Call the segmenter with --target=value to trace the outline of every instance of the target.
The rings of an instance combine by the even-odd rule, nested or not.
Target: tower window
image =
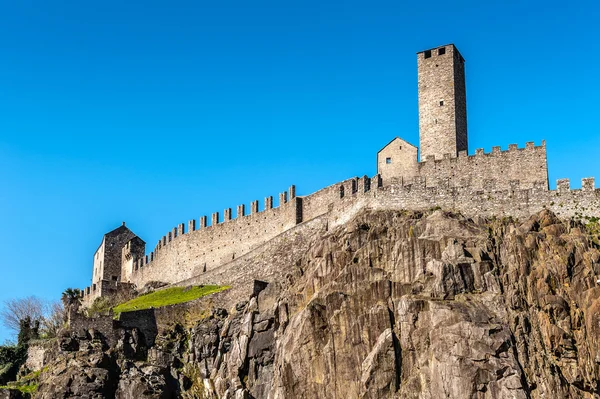
[[[391,164],[392,160],[390,157],[387,157],[386,160],[386,164]]]
[[[444,101],[440,101],[439,104],[441,106],[445,105],[444,104]]]
[[[430,58],[432,54],[431,51],[432,50],[428,50],[424,52],[424,57],[425,59]]]
[[[444,55],[445,53],[445,47],[441,47],[443,48],[439,48],[438,51],[438,56]]]

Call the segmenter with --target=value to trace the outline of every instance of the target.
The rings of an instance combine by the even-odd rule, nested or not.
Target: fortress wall
[[[239,257],[294,226],[301,221],[302,214],[301,209],[302,199],[295,197],[276,208],[268,208],[273,204],[268,196],[267,209],[258,213],[258,201],[254,201],[251,205],[252,214],[244,215],[244,207],[238,207],[240,214],[234,219],[219,222],[219,214],[213,214],[213,225],[205,227],[205,217],[200,219],[200,226],[198,230],[185,232],[183,223],[163,237],[148,259],[137,263],[131,276],[131,282],[140,288],[150,281],[160,281],[168,283],[175,283],[203,273]],[[227,210],[226,214],[229,218],[232,214]],[[290,192],[295,195],[293,186]],[[287,198],[287,194],[280,196]],[[194,222],[187,225],[192,226]]]
[[[118,292],[119,286],[119,282],[111,280],[100,280],[88,287],[83,290],[83,294],[82,303],[86,306],[91,305],[97,297],[106,296],[112,295]]]
[[[180,224],[160,239],[154,251],[136,263],[129,281],[140,288],[151,281],[159,281],[167,283],[174,283],[207,273],[249,252],[300,223],[314,219],[329,212],[334,203],[341,201],[351,201],[359,195],[370,191],[372,184],[376,186],[380,180],[366,177],[349,179],[305,197],[296,197],[294,186],[279,196],[280,206],[273,209],[273,197],[265,197],[265,209],[259,212],[258,200],[250,204],[251,213],[245,216],[245,206],[237,206],[238,214],[234,219],[230,208],[224,210],[225,219],[221,221],[219,213],[214,213],[211,218],[213,222],[211,226],[206,226],[206,217],[201,217],[199,224],[194,220],[187,223],[188,231],[185,231],[185,224]]]
[[[330,211],[333,204],[344,198],[351,198],[358,193],[368,192],[371,187],[371,179],[364,175],[362,178],[355,177],[327,187],[307,196],[302,197],[303,204],[302,208],[303,216],[302,220],[305,221],[311,220]]]
[[[582,179],[582,189],[571,190],[568,178],[559,180],[557,184],[557,190],[550,191],[540,187],[510,190],[497,190],[491,191],[468,188],[450,187],[427,187],[424,183],[407,185],[391,184],[380,190],[373,191],[372,199],[365,205],[375,209],[400,209],[423,210],[439,207],[445,210],[451,210],[458,211],[469,217],[484,216],[510,216],[520,218],[527,218],[532,214],[545,208],[552,211],[562,218],[574,218],[600,217],[600,190],[595,188],[594,178]]]
[[[526,189],[533,188],[537,184],[544,185],[548,190],[548,178],[545,141],[542,141],[542,146],[535,146],[533,142],[527,142],[525,148],[518,148],[516,144],[510,144],[508,151],[501,151],[499,147],[493,147],[491,153],[484,153],[484,149],[477,149],[475,155],[467,156],[466,151],[460,151],[458,157],[452,157],[447,153],[442,160],[435,160],[430,156],[425,161],[418,164],[418,175],[425,180],[427,187],[441,186],[460,187],[468,187],[490,191],[514,189]]]
[[[185,286],[205,284],[228,285],[232,287],[228,290],[206,297],[207,301],[213,299],[221,307],[228,308],[240,302],[248,299],[253,290],[253,281],[258,280],[272,282],[279,280],[291,271],[280,266],[284,264],[293,264],[293,260],[299,258],[308,251],[313,238],[322,235],[327,229],[327,214],[298,225],[258,247],[250,253],[240,257],[220,267],[175,284],[177,286]]]
[[[303,221],[305,221],[313,219],[328,212],[331,203],[340,199],[340,185],[351,187],[351,182],[356,178],[348,179],[336,184],[326,187],[307,196],[303,196]]]
[[[89,318],[77,313],[75,313],[70,316],[69,325],[70,329],[79,337],[86,337],[91,329],[101,333],[106,339],[109,345],[115,344],[115,337],[113,332],[116,322],[111,315],[101,315],[93,318]]]

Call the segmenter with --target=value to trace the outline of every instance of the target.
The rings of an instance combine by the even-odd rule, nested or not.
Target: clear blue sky
[[[153,248],[158,239],[176,224],[236,205],[279,193],[296,183],[299,196],[354,175],[375,174],[375,152],[397,135],[419,144],[415,52],[453,41],[466,59],[470,153],[478,148],[547,140],[551,181],[568,176],[579,187],[581,177],[600,176],[597,158],[600,141],[599,117],[600,9],[596,2],[516,1],[491,2],[479,1],[226,1],[4,1],[0,4],[0,300],[34,294],[47,299],[58,298],[64,288],[89,286],[93,254],[104,233],[125,222]],[[8,335],[0,328],[0,342]]]

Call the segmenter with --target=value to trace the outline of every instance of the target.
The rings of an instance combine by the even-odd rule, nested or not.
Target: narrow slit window
[[[424,58],[426,58],[426,59],[431,57],[432,53],[431,54],[431,50],[428,50],[424,52]]]
[[[439,102],[439,105],[442,106],[444,105],[444,101],[443,100]]]
[[[445,48],[446,47],[441,47],[443,48],[439,48],[438,51],[438,56],[444,55],[446,53]]]
[[[392,161],[391,157],[387,157],[386,160],[386,164],[391,164],[392,162]]]

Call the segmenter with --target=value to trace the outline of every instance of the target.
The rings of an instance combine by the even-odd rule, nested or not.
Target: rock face
[[[4,389],[0,388],[0,399],[20,399],[24,398],[20,391],[11,389]]]
[[[93,331],[85,339],[66,337],[55,360],[43,374],[37,397],[42,398],[360,398],[600,398],[600,286],[597,282],[600,254],[596,240],[583,225],[558,220],[552,213],[542,212],[525,221],[499,220],[472,220],[440,211],[421,213],[393,211],[363,212],[346,224],[311,239],[310,250],[282,267],[289,271],[283,279],[262,284],[248,301],[226,310],[216,308],[190,328],[178,326],[160,333],[153,348],[146,348],[136,328],[125,332],[114,347],[109,349]]]

